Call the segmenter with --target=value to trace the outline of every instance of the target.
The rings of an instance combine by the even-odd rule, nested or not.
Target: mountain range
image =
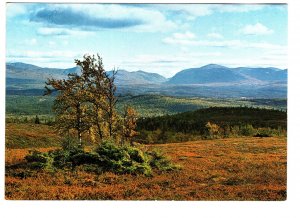
[[[191,68],[183,70],[177,73],[172,77],[168,79],[156,73],[152,73],[141,71],[135,71],[131,72],[124,70],[118,70],[115,81],[121,94],[145,94],[150,93],[155,94],[199,96],[222,97],[240,97],[245,96],[258,97],[265,96],[265,92],[270,97],[286,97],[287,87],[287,69],[270,68],[253,68],[245,67],[231,68],[214,64],[210,64],[205,66],[197,68]],[[6,86],[7,94],[12,94],[25,93],[29,90],[41,90],[47,78],[54,77],[52,78],[62,79],[67,78],[68,73],[80,73],[80,68],[76,67],[66,69],[50,68],[44,68],[29,64],[17,62],[18,63],[6,63]],[[111,74],[111,70],[106,73]]]
[[[236,83],[261,84],[265,82],[269,82],[282,81],[287,82],[287,70],[283,70],[276,68],[252,68],[244,67],[234,68],[230,68],[219,65],[214,64],[210,64],[199,68],[192,68],[183,70],[179,72],[174,76],[167,81],[168,84],[197,84],[220,83]]]

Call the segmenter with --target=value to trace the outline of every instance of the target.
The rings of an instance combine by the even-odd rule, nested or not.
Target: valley
[[[79,200],[286,200],[286,166],[287,116],[287,71],[275,68],[230,68],[213,64],[181,71],[171,78],[166,78],[158,74],[141,71],[133,71],[119,70],[116,77],[117,93],[116,111],[121,114],[124,107],[130,105],[137,113],[137,135],[133,136],[134,144],[133,149],[139,149],[144,155],[159,151],[163,156],[154,156],[162,163],[172,163],[175,168],[163,171],[153,167],[151,174],[123,173],[103,171],[94,171],[93,165],[84,164],[70,168],[48,168],[59,156],[51,158],[49,164],[46,154],[54,154],[59,151],[66,152],[62,148],[67,138],[55,131],[55,115],[52,109],[57,92],[50,96],[43,96],[46,78],[66,79],[69,73],[77,73],[81,71],[78,67],[67,69],[44,68],[22,63],[7,63],[6,87],[5,183],[5,199],[34,200],[50,199]],[[96,146],[88,131],[82,137],[84,148],[82,161],[90,161],[88,155],[95,155]],[[46,168],[38,168],[28,165],[28,156],[33,150],[43,155],[35,157],[40,161],[46,161]],[[68,137],[76,138],[75,131],[69,131]],[[144,159],[149,163],[149,157]],[[113,74],[109,70],[107,74]]]

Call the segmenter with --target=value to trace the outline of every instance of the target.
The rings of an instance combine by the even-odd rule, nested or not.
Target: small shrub
[[[25,156],[25,160],[28,162],[30,167],[36,169],[45,169],[52,170],[53,157],[49,156],[47,152],[45,153],[34,150],[30,150],[28,155]]]
[[[139,163],[144,163],[148,161],[148,159],[146,155],[139,149],[133,147],[129,147],[128,149],[128,153],[130,157],[130,159]]]
[[[244,136],[252,136],[256,134],[256,130],[254,129],[252,125],[248,124],[243,126],[240,128],[240,134]]]
[[[78,153],[74,155],[70,156],[70,158],[69,159],[73,166],[77,166],[85,164],[99,164],[100,162],[100,158],[98,154],[96,153],[89,152],[85,152],[83,153]]]
[[[278,132],[279,131],[274,129],[268,128],[259,128],[257,134],[254,136],[259,137],[269,137],[277,135],[279,135]]]
[[[220,127],[216,124],[209,122],[207,122],[205,126],[206,130],[205,128],[207,138],[211,139],[216,138],[218,138],[220,132],[218,131],[220,131]]]
[[[72,166],[72,164],[70,160],[70,153],[71,152],[60,149],[56,149],[58,150],[50,151],[49,153],[53,158],[53,166],[60,169],[65,168],[71,168]]]
[[[43,153],[36,150],[30,150],[28,155],[25,157],[26,161],[30,163],[34,162],[45,163],[47,162],[47,158],[46,153]]]
[[[148,176],[152,176],[152,168],[154,168],[163,171],[169,171],[179,168],[174,165],[162,154],[156,151],[148,152],[144,152],[136,147],[128,146],[130,145],[118,146],[109,140],[100,144],[93,152],[87,152],[74,146],[65,146],[61,149],[56,150],[43,153],[38,151],[31,151],[31,153],[25,157],[30,166],[34,168],[51,170],[72,168],[72,170],[77,167],[86,171],[91,172],[99,173],[108,171],[122,174],[127,173],[136,175],[141,174]]]
[[[171,163],[171,161],[160,152],[156,150],[155,150],[148,152],[149,157],[150,155],[150,166],[153,168],[155,168],[161,171],[169,171],[177,169],[181,168],[180,167]]]
[[[102,167],[107,171],[112,171],[118,173],[142,174],[150,176],[152,172],[150,165],[149,166],[147,155],[137,148],[128,146],[118,146],[114,144],[114,143],[110,141],[106,141],[96,148],[95,152],[99,155],[100,165]]]

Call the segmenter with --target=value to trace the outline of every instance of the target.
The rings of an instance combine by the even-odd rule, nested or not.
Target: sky
[[[251,67],[274,67],[283,69],[287,68],[287,37],[288,18],[287,5],[281,4],[172,4],[57,4],[35,3],[6,3],[6,62],[23,62],[43,67],[68,68],[75,66],[74,59],[82,59],[84,54],[99,54],[103,59],[105,69],[110,70],[114,68],[132,71],[141,70],[160,74],[166,77],[170,77],[183,69],[199,67],[212,63],[232,67],[246,66]]]

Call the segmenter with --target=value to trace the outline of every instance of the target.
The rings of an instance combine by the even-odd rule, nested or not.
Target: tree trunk
[[[99,135],[101,142],[103,138],[103,135],[100,124],[98,113],[99,108],[97,106],[96,110],[96,114],[97,112],[96,117],[96,123],[98,131],[98,135]]]
[[[80,106],[80,102],[79,102],[76,107],[77,123],[78,141],[79,139],[79,147],[82,148],[82,137],[81,130],[82,132],[81,127],[81,115]]]

